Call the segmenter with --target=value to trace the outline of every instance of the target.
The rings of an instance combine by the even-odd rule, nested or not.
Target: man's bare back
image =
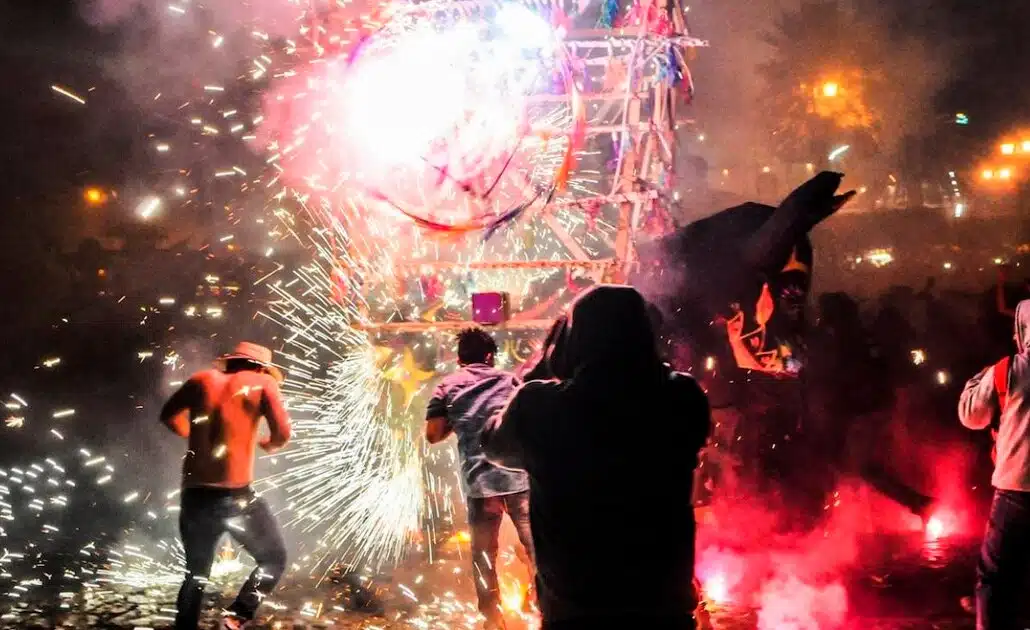
[[[284,407],[276,380],[269,374],[250,370],[228,373],[213,368],[195,374],[174,394],[162,410],[161,420],[176,433],[188,439],[188,449],[183,465],[183,487],[207,487],[240,488],[252,484],[255,447],[260,446],[268,452],[285,446],[291,434],[288,415]],[[270,436],[259,443],[258,438],[262,416],[267,420]]]

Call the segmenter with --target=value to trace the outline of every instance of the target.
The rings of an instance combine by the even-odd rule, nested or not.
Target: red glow
[[[958,526],[958,519],[955,514],[944,510],[939,510],[927,519],[925,523],[925,535],[927,540],[937,540],[947,537],[956,533]]]

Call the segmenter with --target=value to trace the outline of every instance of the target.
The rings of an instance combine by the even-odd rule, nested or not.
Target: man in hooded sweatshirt
[[[993,428],[996,432],[996,459],[992,482],[995,491],[977,570],[976,605],[978,630],[991,630],[1023,628],[1018,622],[1020,605],[1024,598],[1023,586],[1030,572],[1030,300],[1022,300],[1017,306],[1015,313],[1015,338],[1018,352],[986,368],[967,382],[959,402],[959,416],[963,425],[974,430]]]
[[[517,391],[503,412],[493,419],[482,435],[487,456],[501,465],[518,467],[528,471],[530,490],[530,524],[536,553],[538,598],[545,630],[637,628],[677,630],[695,628],[693,613],[697,603],[692,584],[694,570],[695,520],[691,501],[693,471],[710,429],[710,415],[706,395],[691,377],[671,371],[660,359],[646,302],[632,287],[603,285],[587,291],[574,302],[560,340],[547,358],[557,380],[528,382]],[[611,586],[621,578],[638,586],[632,596],[615,595]]]

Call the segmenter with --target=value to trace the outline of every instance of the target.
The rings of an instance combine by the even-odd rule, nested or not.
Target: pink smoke
[[[797,577],[789,574],[777,576],[765,583],[759,597],[758,630],[826,630],[842,627],[847,620],[848,610],[847,591],[838,580],[825,585],[814,585],[806,583]]]

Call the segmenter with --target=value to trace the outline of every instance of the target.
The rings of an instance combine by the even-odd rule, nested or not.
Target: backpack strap
[[[999,405],[999,410],[1004,410],[1007,401],[1008,389],[1008,377],[1011,357],[1007,356],[994,365],[994,387],[998,397]]]

